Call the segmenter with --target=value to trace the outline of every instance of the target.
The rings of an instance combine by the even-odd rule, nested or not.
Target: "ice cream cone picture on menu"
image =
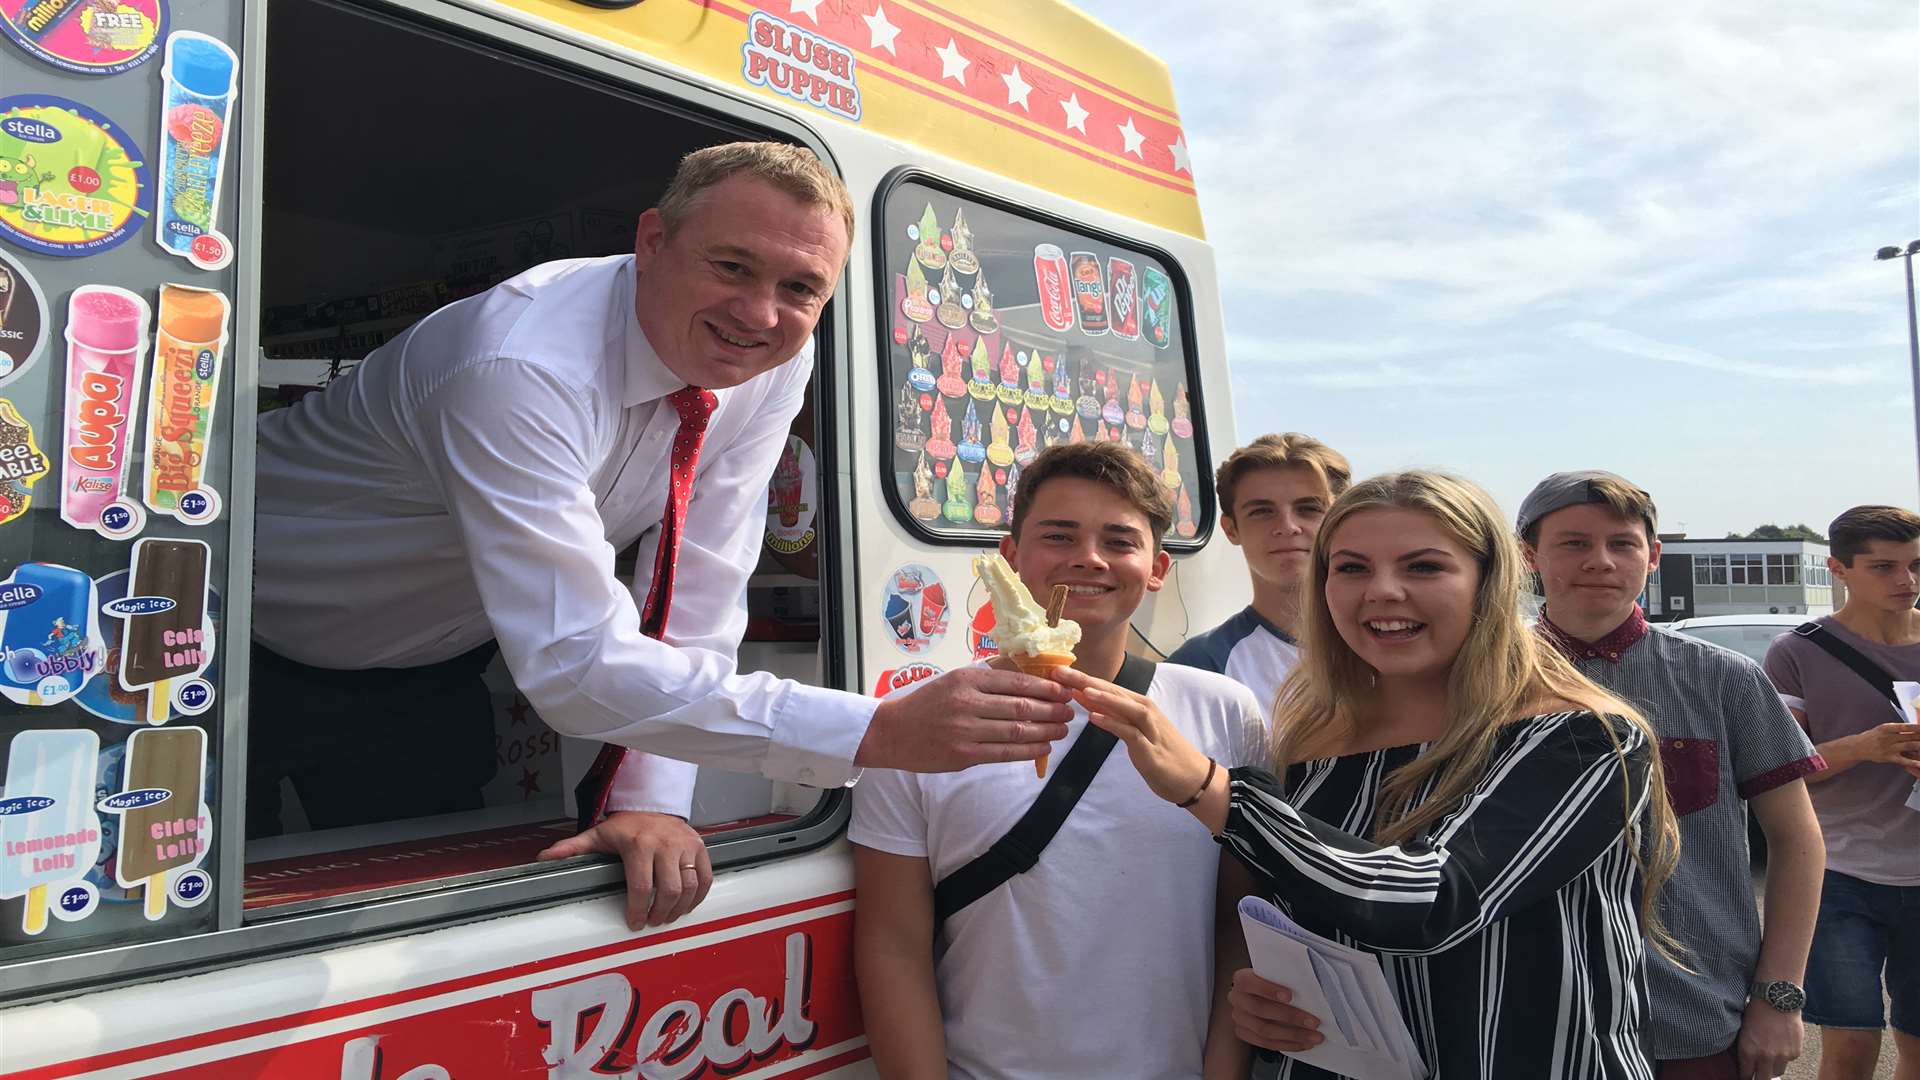
[[[1057,667],[1071,666],[1075,660],[1074,649],[1080,641],[1081,629],[1076,622],[1062,618],[1069,591],[1065,585],[1054,585],[1048,606],[1043,610],[1005,559],[996,553],[974,557],[973,570],[987,590],[995,620],[992,636],[1000,651],[995,664],[1006,661],[1025,673],[1044,676]],[[1043,755],[1035,761],[1036,774],[1044,778],[1049,757]]]
[[[903,314],[914,323],[926,323],[935,317],[935,308],[928,298],[929,284],[917,260],[912,260],[905,275],[906,293],[901,305]]]
[[[976,400],[991,401],[996,398],[997,392],[994,383],[993,367],[985,346],[985,339],[981,337],[975,339],[970,356],[970,376],[966,388],[969,395]]]
[[[982,468],[977,488],[977,500],[974,511],[974,520],[979,524],[991,527],[1000,524],[1003,515],[997,500],[997,487],[993,468]]]
[[[941,356],[942,373],[936,380],[936,387],[941,395],[948,398],[958,398],[964,396],[967,392],[966,382],[962,375],[962,368],[965,361],[965,356],[960,347],[957,336],[949,335]]]
[[[946,267],[948,260],[946,251],[941,242],[942,234],[932,205],[928,202],[916,227],[916,244],[914,255],[916,262],[928,269],[938,271]]]
[[[998,399],[1002,404],[1010,406],[1018,405],[1024,400],[1023,381],[1023,370],[1010,345],[1004,345],[1000,365],[1000,384],[996,394]]]
[[[1014,462],[1014,450],[1011,444],[1011,427],[1000,405],[996,403],[990,424],[991,440],[987,446],[986,457],[992,464],[1003,467]]]
[[[975,275],[979,269],[979,264],[974,251],[972,231],[965,221],[963,210],[956,210],[954,221],[950,234],[952,245],[948,258],[949,265],[955,270],[964,275]]]
[[[960,329],[967,325],[968,315],[966,309],[961,302],[962,291],[950,266],[943,276],[937,291],[938,297],[935,309],[937,322],[950,329]]]
[[[974,303],[969,315],[970,325],[980,334],[991,334],[999,329],[999,321],[992,308],[991,292],[983,275],[978,278],[974,291]],[[956,261],[959,254],[957,250],[955,255]]]

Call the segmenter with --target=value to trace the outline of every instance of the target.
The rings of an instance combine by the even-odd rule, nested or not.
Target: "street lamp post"
[[[1905,259],[1905,266],[1912,378],[1914,387],[1914,397],[1916,452],[1920,455],[1920,324],[1916,323],[1915,291],[1913,265],[1913,257],[1920,253],[1920,239],[1916,239],[1903,248],[1890,246],[1877,249],[1876,258],[1883,261],[1898,258]]]

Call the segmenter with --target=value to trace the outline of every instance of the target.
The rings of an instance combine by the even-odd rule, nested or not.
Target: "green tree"
[[[1769,523],[1759,526],[1747,534],[1729,533],[1725,538],[1729,540],[1795,540],[1827,543],[1826,536],[1803,523],[1784,526]]]

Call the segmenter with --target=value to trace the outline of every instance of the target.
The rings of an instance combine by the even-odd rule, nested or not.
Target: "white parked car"
[[[1745,614],[1688,618],[1662,624],[1668,629],[1684,633],[1739,652],[1757,662],[1762,662],[1769,646],[1775,638],[1814,617],[1808,614]]]

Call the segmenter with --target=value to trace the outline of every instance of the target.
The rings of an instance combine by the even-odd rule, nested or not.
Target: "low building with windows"
[[[1663,537],[1660,566],[1650,579],[1644,604],[1650,618],[1662,621],[1699,616],[1747,614],[1801,614],[1812,616],[1831,614],[1844,600],[1843,588],[1833,581],[1827,566],[1828,545],[1819,541],[1694,539],[1683,537]]]

